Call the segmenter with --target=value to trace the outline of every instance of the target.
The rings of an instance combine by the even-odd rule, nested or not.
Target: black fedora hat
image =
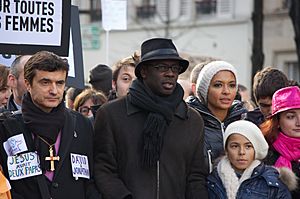
[[[136,77],[141,78],[140,72],[141,66],[143,63],[154,60],[176,60],[180,61],[180,65],[182,66],[182,69],[179,74],[185,72],[189,64],[189,61],[182,58],[179,55],[176,48],[171,39],[161,38],[155,38],[144,41],[141,46],[141,58],[140,62],[136,65],[135,69],[135,73]]]

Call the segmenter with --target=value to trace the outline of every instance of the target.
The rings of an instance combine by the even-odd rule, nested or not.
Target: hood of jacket
[[[298,179],[294,172],[288,168],[284,167],[280,167],[282,168],[276,168],[279,174],[279,177],[283,183],[287,186],[290,191],[293,191],[297,189],[298,185]]]

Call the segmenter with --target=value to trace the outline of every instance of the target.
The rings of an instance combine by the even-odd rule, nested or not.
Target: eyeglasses
[[[155,64],[157,65],[152,65],[154,68],[160,72],[165,72],[169,71],[170,68],[173,71],[171,72],[178,73],[182,70],[182,67],[180,65],[176,64],[172,65],[162,64]]]
[[[84,106],[79,108],[78,110],[81,114],[86,115],[88,115],[90,110],[91,112],[92,110],[93,115],[95,115],[97,111],[101,106],[103,104],[96,104],[98,105],[93,105],[90,107]]]
[[[81,108],[80,106],[79,111],[81,114],[88,115],[88,114],[91,109],[92,108],[86,107],[88,106],[84,106],[82,107]]]

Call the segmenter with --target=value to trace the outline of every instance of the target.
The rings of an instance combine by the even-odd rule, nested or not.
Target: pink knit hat
[[[289,86],[291,87],[286,87],[278,90],[273,94],[272,101],[272,116],[273,116],[278,113],[288,110],[292,109],[296,109],[300,108],[300,90],[298,86]]]

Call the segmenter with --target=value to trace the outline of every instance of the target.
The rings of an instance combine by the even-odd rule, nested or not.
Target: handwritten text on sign
[[[62,15],[62,0],[45,0],[41,1],[35,0],[28,1],[20,0],[0,0],[0,43],[9,44],[24,44],[47,45],[53,45],[57,46],[61,44]]]
[[[89,166],[88,161],[88,157],[84,155],[82,155],[71,153],[71,157],[72,173],[74,178],[78,179],[78,177],[80,177],[89,179],[90,177]]]
[[[27,152],[29,153],[22,154],[15,156],[8,156],[7,163],[9,176],[10,180],[16,180],[33,176],[39,175],[43,174],[42,173],[40,166],[40,162],[37,153],[33,152]]]

